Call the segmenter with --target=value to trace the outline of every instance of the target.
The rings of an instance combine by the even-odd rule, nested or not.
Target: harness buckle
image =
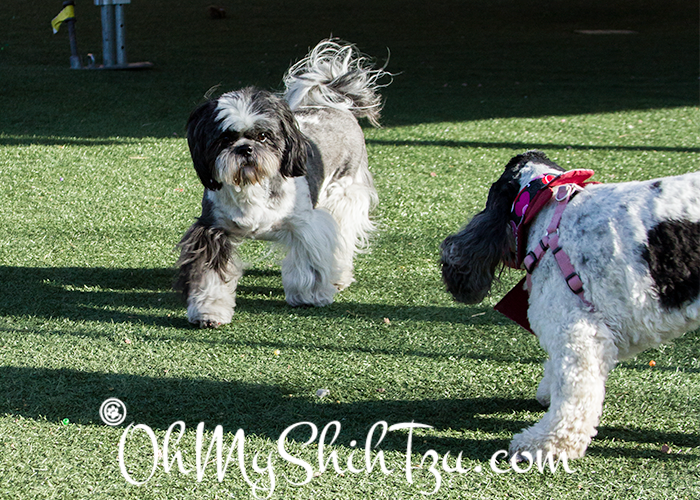
[[[583,189],[581,185],[575,184],[563,184],[558,187],[557,191],[554,195],[555,201],[560,202],[567,201],[571,197],[574,192],[582,191]]]
[[[523,266],[527,273],[530,274],[533,272],[538,263],[538,259],[534,252],[530,251],[523,260]]]
[[[570,289],[574,294],[578,295],[583,293],[583,284],[578,273],[574,272],[565,278],[567,284]]]

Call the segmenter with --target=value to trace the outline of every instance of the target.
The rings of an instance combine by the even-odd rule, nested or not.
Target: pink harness
[[[534,250],[528,253],[523,260],[522,264],[527,272],[526,283],[528,291],[531,290],[531,275],[544,254],[550,248],[570,290],[580,298],[587,306],[592,307],[591,303],[583,297],[583,284],[578,274],[575,270],[568,255],[559,245],[559,224],[564,211],[573,193],[584,189],[578,184],[565,184],[559,186],[553,198],[557,203],[553,217],[547,229],[547,233],[540,241]]]
[[[521,190],[513,203],[511,215],[511,225],[516,242],[515,261],[507,264],[516,269],[524,268],[527,274],[494,308],[532,332],[527,317],[528,294],[531,289],[531,275],[546,251],[551,248],[556,261],[571,291],[579,297],[586,306],[594,307],[583,295],[583,284],[568,255],[559,245],[559,225],[564,211],[573,194],[582,190],[585,185],[592,183],[586,181],[595,173],[591,170],[570,170],[556,177],[550,174],[535,179]],[[557,205],[553,216],[546,233],[534,250],[524,255],[527,244],[527,234],[529,230],[529,224],[537,214],[553,198]]]

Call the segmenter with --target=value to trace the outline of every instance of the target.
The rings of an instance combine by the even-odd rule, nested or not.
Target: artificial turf
[[[66,30],[52,36],[49,23],[62,4],[11,1],[0,12],[0,283],[0,498],[245,498],[270,494],[270,476],[253,470],[253,455],[272,459],[275,482],[272,498],[423,498],[437,486],[429,449],[454,468],[459,452],[464,472],[442,472],[435,498],[697,498],[700,494],[700,337],[697,331],[621,364],[610,376],[601,424],[586,457],[571,464],[575,472],[495,473],[488,462],[520,429],[539,420],[544,412],[534,399],[544,354],[534,337],[490,309],[521,274],[506,272],[485,302],[471,307],[454,303],[440,282],[439,243],[482,207],[489,187],[512,155],[537,147],[565,168],[594,168],[597,180],[609,183],[696,171],[700,155],[698,93],[698,7],[696,2],[610,1],[362,2],[222,2],[227,18],[212,21],[205,1],[136,0],[126,7],[129,60],[154,62],[153,69],[141,71],[69,70]],[[384,94],[383,129],[365,127],[370,163],[381,201],[374,214],[379,228],[369,251],[356,258],[356,282],[326,308],[291,308],[284,303],[277,252],[253,241],[241,249],[249,268],[240,283],[234,322],[215,331],[190,328],[183,306],[171,288],[178,239],[198,214],[201,191],[183,136],[187,115],[214,86],[223,91],[250,84],[278,90],[284,70],[321,39],[332,35],[352,41],[395,75]],[[188,428],[179,446],[188,475],[162,464],[142,487],[130,484],[119,466],[118,445],[128,423],[148,425],[161,447],[168,428],[178,420]],[[434,428],[413,433],[412,483],[406,473],[407,431],[390,431],[380,445],[392,474],[348,472],[347,459],[364,468],[364,442],[370,428],[380,421],[425,423]],[[281,459],[276,442],[288,426],[311,421],[320,430],[337,420],[343,429],[334,445],[343,474],[332,468],[318,475],[318,438],[306,447],[310,426],[290,433],[286,449],[314,466],[308,485],[304,467]],[[205,423],[205,454],[216,425],[223,426],[226,454],[238,428],[244,431],[247,483],[235,459],[218,481],[213,454],[199,481],[196,469],[196,427]],[[99,9],[90,2],[76,2],[79,51],[101,58]],[[124,456],[129,478],[145,482],[153,466],[151,443],[144,431],[131,434]],[[127,422],[114,428],[103,423],[97,410],[109,396],[123,400],[128,408]],[[626,34],[584,34],[582,30],[627,30]]]

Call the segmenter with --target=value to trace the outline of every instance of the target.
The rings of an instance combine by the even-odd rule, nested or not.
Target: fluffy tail
[[[332,38],[320,42],[306,57],[290,67],[284,78],[286,90],[284,95],[293,110],[303,106],[318,106],[329,107],[351,111],[357,118],[366,117],[374,126],[378,126],[382,102],[376,90],[389,84],[380,84],[378,80],[392,75],[382,68],[375,69],[369,60],[360,54],[354,45],[343,43]]]

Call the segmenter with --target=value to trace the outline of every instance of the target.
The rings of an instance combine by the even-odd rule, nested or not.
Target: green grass
[[[153,70],[137,72],[70,71],[65,30],[52,37],[49,22],[61,6],[11,1],[0,14],[0,283],[0,498],[132,498],[136,499],[249,498],[253,492],[233,463],[219,484],[214,463],[207,465],[203,480],[159,467],[146,486],[131,486],[119,471],[118,444],[128,422],[150,426],[161,444],[170,425],[181,419],[188,427],[180,446],[187,468],[195,469],[195,428],[204,421],[208,440],[217,425],[223,426],[227,444],[243,428],[249,473],[254,453],[272,454],[277,480],[273,498],[421,498],[436,485],[425,464],[410,485],[404,471],[406,432],[390,432],[380,446],[393,475],[327,472],[298,487],[305,471],[280,459],[275,442],[288,426],[308,420],[320,429],[335,419],[343,425],[334,449],[343,463],[355,449],[355,464],[361,465],[365,436],[375,422],[421,422],[434,428],[414,432],[414,466],[430,448],[453,463],[460,451],[466,474],[444,473],[437,498],[697,498],[700,494],[700,331],[621,364],[610,376],[602,422],[586,457],[571,464],[576,473],[491,473],[488,460],[520,430],[544,415],[534,396],[544,354],[534,338],[490,308],[520,276],[507,272],[486,302],[472,307],[455,304],[443,289],[438,268],[439,243],[482,207],[489,187],[512,155],[536,146],[566,168],[593,168],[599,181],[616,182],[697,171],[700,152],[698,94],[698,8],[695,2],[564,2],[492,0],[488,2],[323,2],[225,2],[228,19],[212,22],[205,14],[206,1],[136,1],[126,7],[129,60],[154,62]],[[171,289],[177,242],[198,212],[201,192],[182,134],[188,114],[212,85],[227,89],[252,84],[278,89],[283,71],[320,39],[331,34],[353,41],[383,64],[390,48],[389,70],[397,74],[385,95],[384,128],[365,128],[370,159],[381,201],[374,215],[380,227],[369,252],[357,258],[356,282],[326,308],[294,309],[285,305],[277,254],[254,242],[242,248],[250,269],[240,283],[234,322],[213,332],[189,327],[182,304]],[[100,53],[99,10],[90,2],[77,2],[80,53]],[[151,444],[141,432],[130,439],[126,455],[133,478],[144,481],[150,472]],[[119,397],[128,407],[127,423],[115,428],[102,424],[97,411],[107,397]],[[315,466],[318,440],[307,448],[308,428],[291,434],[287,447]],[[585,36],[577,29],[632,29],[636,35]],[[315,396],[320,387],[331,391],[325,399]]]

